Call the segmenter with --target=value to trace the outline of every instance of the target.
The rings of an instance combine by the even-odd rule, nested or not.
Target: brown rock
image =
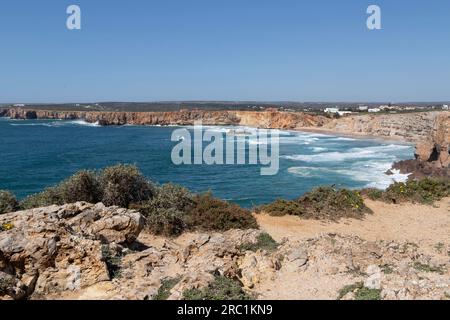
[[[0,271],[15,277],[21,284],[21,289],[25,292],[22,297],[15,293],[12,298],[20,298],[32,294],[36,296],[83,288],[105,280],[109,280],[109,274],[102,256],[102,244],[116,243],[121,244],[128,243],[136,239],[143,227],[142,218],[138,212],[113,207],[107,208],[101,204],[95,205],[84,203],[77,203],[61,206],[53,206],[45,208],[34,209],[0,216],[0,223],[10,223],[14,226],[11,230],[0,233]]]

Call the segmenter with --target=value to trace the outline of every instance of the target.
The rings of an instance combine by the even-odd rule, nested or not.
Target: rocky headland
[[[370,221],[351,220],[326,224],[299,220],[286,222],[286,218],[258,216],[262,230],[232,230],[224,232],[190,232],[175,238],[155,236],[143,231],[144,223],[140,214],[135,211],[79,202],[61,206],[53,206],[0,215],[0,225],[10,225],[0,235],[0,299],[130,299],[134,300],[155,299],[186,299],[188,295],[208,287],[218,276],[233,279],[242,286],[242,293],[256,299],[448,299],[450,295],[450,275],[448,231],[448,197],[424,215],[410,206],[393,208],[393,217],[401,215],[404,222],[415,222],[401,225],[388,224],[395,232],[389,233],[383,224],[391,218],[388,206],[378,211],[376,202],[371,204],[375,212]],[[258,246],[258,242],[265,229],[278,241],[270,247]],[[411,229],[420,225],[423,220],[429,228],[418,233]],[[275,224],[269,219],[282,219]],[[406,239],[409,233],[415,236],[411,239]],[[362,232],[369,227],[372,233]],[[361,237],[364,233],[369,239]]]

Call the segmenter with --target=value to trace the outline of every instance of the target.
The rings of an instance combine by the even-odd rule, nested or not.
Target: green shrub
[[[177,236],[184,232],[186,226],[184,220],[184,213],[173,208],[165,209],[167,208],[163,208],[151,214],[146,216],[146,227],[148,231],[156,235],[173,236]]]
[[[364,287],[356,291],[355,298],[355,300],[368,301],[377,300],[381,300],[381,290],[379,289],[371,289]]]
[[[171,184],[167,184],[155,189],[155,196],[150,200],[140,204],[134,204],[129,207],[140,212],[146,219],[146,224],[147,230],[157,235],[174,236],[181,234],[185,228],[185,224],[184,220],[187,213],[194,205],[193,196],[188,190],[180,186]]]
[[[416,261],[413,266],[416,270],[423,272],[429,273],[433,273],[444,274],[445,272],[444,268],[442,266],[434,267],[427,264],[423,264],[419,262]]]
[[[161,285],[156,296],[152,299],[155,300],[166,300],[168,299],[170,295],[170,291],[178,284],[181,279],[181,277],[176,277],[178,278],[170,278],[162,280]]]
[[[14,195],[8,191],[0,190],[0,214],[8,213],[16,211],[19,209],[19,204],[16,199]]]
[[[128,208],[131,203],[140,203],[144,201],[148,201],[153,196],[154,188],[152,184],[148,181],[135,166],[123,165],[119,165],[106,168],[98,174],[92,171],[80,171],[61,183],[53,187],[48,188],[42,192],[30,196],[24,199],[21,203],[21,208],[28,209],[42,207],[53,205],[59,205],[81,201],[92,203],[102,202],[107,206],[116,206]]]
[[[378,189],[365,189],[367,190],[363,190],[364,195],[367,195],[368,198],[375,201],[377,200],[381,200],[383,197],[383,191]]]
[[[255,252],[259,250],[274,251],[278,248],[278,244],[269,234],[265,233],[261,233],[257,238],[257,242],[255,243],[245,243],[240,246],[240,250],[243,251],[251,251]]]
[[[345,217],[356,218],[361,218],[367,213],[371,213],[371,210],[366,206],[360,192],[344,189],[336,189],[333,187],[320,187],[308,193],[296,200],[290,201],[282,200],[278,200],[273,203],[261,207],[259,210],[273,216],[296,215],[306,219],[330,219],[334,220]]]
[[[395,183],[388,188],[383,194],[382,199],[386,201],[394,203],[409,202],[414,202],[426,204],[432,204],[433,202],[441,200],[442,198],[450,196],[450,178],[424,178],[426,179],[409,181],[405,183]]]
[[[274,202],[270,204],[261,207],[256,210],[259,212],[264,212],[273,216],[299,215],[303,214],[302,213],[302,208],[298,202],[296,201],[292,201],[280,199],[279,199]]]
[[[195,205],[188,213],[185,220],[188,227],[192,229],[206,230],[225,231],[232,229],[257,229],[258,227],[256,220],[252,215],[250,211],[242,208],[240,206],[223,201],[213,197],[211,193],[205,193],[207,194],[197,195],[194,198]]]
[[[152,198],[154,192],[154,188],[152,184],[148,182],[136,166],[126,165],[119,165],[109,167],[101,171],[99,178],[102,190],[102,202],[107,206],[116,206],[128,208],[131,203],[140,203],[148,200]]]
[[[203,289],[196,289],[188,290],[183,293],[184,300],[205,300],[209,301],[242,300],[249,300],[252,298],[244,292],[240,283],[237,281],[227,278],[223,276],[217,276],[214,281],[207,287]]]
[[[96,203],[102,201],[102,191],[95,172],[89,171],[80,171],[61,183],[60,185],[56,187],[61,196],[63,203],[72,203],[80,201],[91,203]]]
[[[167,209],[172,208],[182,212],[185,212],[194,205],[194,195],[185,188],[181,186],[176,185],[169,183],[155,189],[155,194],[153,198],[148,203],[155,208],[155,210],[163,208]]]
[[[56,187],[48,188],[41,192],[27,197],[21,201],[20,205],[24,210],[28,209],[44,207],[52,205],[61,205],[65,203],[61,195],[60,190]]]
[[[362,282],[361,282],[354,284],[345,286],[339,291],[338,296],[338,300],[340,300],[350,292],[354,292],[354,299],[357,300],[362,300],[366,301],[371,300],[381,300],[381,290],[377,289],[372,289],[366,288]]]

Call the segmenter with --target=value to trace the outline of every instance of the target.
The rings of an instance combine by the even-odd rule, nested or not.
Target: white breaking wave
[[[382,162],[368,161],[363,163],[355,163],[350,169],[338,169],[318,167],[292,167],[288,169],[288,172],[294,175],[304,178],[317,178],[322,176],[325,174],[332,174],[344,176],[353,181],[366,183],[364,187],[368,188],[385,189],[395,182],[405,182],[408,180],[409,174],[402,174],[397,170],[391,170],[392,174],[386,174],[387,171],[391,169],[392,163],[388,162]]]
[[[96,127],[100,127],[100,125],[98,122],[92,123],[87,122],[83,120],[69,120],[71,121],[63,120],[57,120],[50,122],[46,122],[26,123],[28,122],[20,123],[12,123],[9,125],[14,126],[33,126],[54,127],[61,127],[71,125],[81,126]]]
[[[295,155],[283,156],[283,158],[296,161],[311,162],[336,162],[355,159],[368,159],[372,158],[383,159],[388,159],[395,160],[396,157],[393,153],[394,151],[410,149],[410,146],[396,145],[387,145],[385,146],[378,146],[363,148],[353,148],[349,150],[344,152],[340,152],[336,151],[309,155]]]
[[[94,123],[87,122],[84,120],[72,120],[74,121],[69,121],[70,125],[71,124],[82,126],[96,127],[100,127],[100,125],[98,121]]]

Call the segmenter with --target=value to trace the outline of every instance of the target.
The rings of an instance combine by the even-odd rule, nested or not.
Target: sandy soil
[[[432,206],[413,204],[407,204],[395,205],[366,200],[366,204],[373,210],[374,214],[367,216],[364,220],[348,219],[343,219],[337,222],[328,222],[312,220],[302,220],[295,216],[273,217],[266,215],[256,215],[258,222],[262,228],[278,241],[286,237],[298,239],[310,238],[323,233],[337,233],[345,235],[354,235],[369,241],[388,240],[407,241],[426,246],[434,246],[439,243],[450,243],[450,198],[446,198]]]

